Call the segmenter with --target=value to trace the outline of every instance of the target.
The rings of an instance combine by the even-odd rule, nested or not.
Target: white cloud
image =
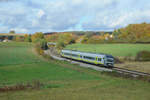
[[[15,32],[22,33],[28,33],[29,30],[28,30],[24,28],[13,28],[9,30],[14,30]]]
[[[115,19],[111,21],[113,22],[109,25],[107,25],[113,28],[117,27],[115,26],[120,26],[124,27],[128,25],[129,24],[135,23],[150,22],[150,20],[146,20],[150,18],[150,10],[146,10],[148,11],[142,11],[144,12],[139,11],[129,12],[130,13],[125,13],[122,15],[121,15]]]
[[[38,12],[37,17],[40,18],[44,15],[45,15],[45,12],[44,11],[40,9]]]
[[[6,32],[7,30],[14,29],[19,32],[31,32],[42,31],[46,32],[49,31],[53,31],[76,30],[112,30],[116,28],[123,27],[129,24],[133,23],[150,22],[150,1],[146,0],[14,0],[11,2],[6,2],[0,3],[0,26],[1,32]]]
[[[32,25],[30,26],[35,27],[39,26],[39,21],[35,20],[32,20]]]
[[[6,30],[8,30],[8,27],[4,26],[0,26],[0,32],[6,32]],[[8,32],[9,31],[7,31],[7,32]]]

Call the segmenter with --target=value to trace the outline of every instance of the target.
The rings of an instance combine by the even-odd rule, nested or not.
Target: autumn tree
[[[15,34],[15,31],[14,30],[10,30],[9,34],[10,33],[11,34]]]
[[[13,40],[17,42],[24,42],[24,37],[22,36],[15,36],[15,38]]]
[[[41,32],[37,32],[31,36],[32,43],[33,42],[37,42],[41,39],[44,39],[44,34]]]
[[[81,43],[88,43],[89,37],[86,35],[84,35],[81,41]]]
[[[24,41],[27,42],[31,42],[31,35],[25,34],[24,37],[25,38]]]
[[[58,38],[59,38],[59,34],[51,34],[53,35],[49,35],[45,36],[45,39],[49,42],[57,42]]]
[[[64,34],[60,34],[56,45],[57,48],[61,49],[67,45],[70,44],[75,43],[76,37],[76,36],[70,33],[62,33]]]
[[[140,24],[131,24],[124,28],[120,28],[120,29],[114,31],[113,33],[116,38],[117,35],[117,38],[122,39],[126,39],[126,41],[133,42],[141,41],[142,39],[142,41],[146,39],[150,39],[150,24],[144,23]]]

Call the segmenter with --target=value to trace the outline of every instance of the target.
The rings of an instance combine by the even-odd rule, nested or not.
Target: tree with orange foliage
[[[45,36],[45,39],[49,42],[57,42],[58,38],[59,38],[59,34],[51,34],[53,35],[49,35]]]
[[[33,42],[37,42],[41,39],[44,39],[44,34],[41,32],[37,32],[31,36],[32,43]]]
[[[61,49],[67,45],[70,44],[75,43],[76,36],[71,33],[62,33],[61,35],[60,33],[56,46],[57,48]]]
[[[31,42],[31,36],[27,34],[25,34],[24,37],[24,41],[27,42]]]
[[[114,31],[113,33],[116,37],[116,33],[118,35],[117,38],[124,39],[125,39],[130,42],[133,41],[131,42],[142,41],[145,39],[149,39],[148,38],[150,39],[150,24],[144,23],[141,24],[131,24],[124,28],[119,29]]]

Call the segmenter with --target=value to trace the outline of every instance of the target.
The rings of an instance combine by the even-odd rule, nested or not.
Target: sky
[[[150,0],[0,0],[0,33],[5,33],[11,31],[9,30],[14,30],[18,33],[30,33],[39,32],[70,31],[112,31],[115,29],[121,28],[126,26],[129,24],[143,23],[144,22],[150,23]]]

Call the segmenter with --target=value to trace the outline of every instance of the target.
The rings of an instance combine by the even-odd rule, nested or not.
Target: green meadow
[[[128,79],[110,76],[103,74],[100,72],[95,71],[91,69],[81,68],[80,66],[73,64],[67,63],[69,62],[50,60],[44,59],[40,56],[39,56],[34,52],[33,45],[29,43],[18,43],[13,42],[9,43],[0,43],[0,87],[15,85],[15,84],[31,82],[35,80],[39,80],[40,82],[44,84],[44,86],[39,89],[33,89],[17,91],[0,92],[0,100],[56,100],[149,100],[150,98],[149,91],[150,93],[150,83],[138,80]]]
[[[137,52],[144,50],[150,51],[150,44],[72,44],[74,45],[69,45],[65,48],[67,49],[76,50],[88,52],[104,53],[113,55],[114,56],[122,57],[127,56],[136,56]]]
[[[15,83],[24,82],[35,80],[47,81],[50,80],[63,80],[74,79],[72,80],[81,79],[96,79],[96,77],[84,74],[81,74],[76,71],[66,68],[52,62],[50,62],[46,61],[37,55],[33,52],[32,44],[16,43],[15,44],[17,45],[15,45],[11,43],[5,43],[1,45],[0,46],[0,85],[5,84],[11,84]]]

